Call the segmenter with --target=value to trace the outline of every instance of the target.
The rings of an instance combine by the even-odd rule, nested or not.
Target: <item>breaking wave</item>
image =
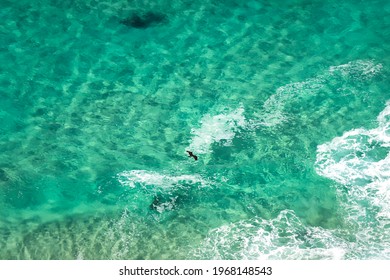
[[[289,119],[289,114],[285,112],[285,107],[289,104],[311,98],[317,94],[333,80],[339,81],[343,82],[344,79],[361,81],[368,80],[380,73],[383,67],[383,65],[370,60],[358,60],[337,66],[331,66],[325,73],[301,82],[291,83],[278,88],[275,94],[272,95],[264,102],[263,107],[257,114],[257,120],[260,125],[265,126],[275,126],[287,122]],[[341,79],[337,77],[341,75]]]

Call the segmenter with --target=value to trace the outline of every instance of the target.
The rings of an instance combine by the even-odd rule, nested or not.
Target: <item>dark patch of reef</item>
[[[158,25],[162,24],[167,22],[167,16],[163,14],[155,12],[149,12],[139,12],[131,14],[130,16],[120,21],[120,23],[128,27],[140,29],[144,29]]]

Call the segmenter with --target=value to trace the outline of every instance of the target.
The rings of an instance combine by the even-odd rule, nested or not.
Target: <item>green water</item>
[[[0,0],[0,7],[0,153],[0,259],[390,259],[390,102],[389,82],[390,46],[390,5],[388,1],[210,1],[52,0],[28,1]],[[191,150],[199,160],[187,157],[186,150]]]

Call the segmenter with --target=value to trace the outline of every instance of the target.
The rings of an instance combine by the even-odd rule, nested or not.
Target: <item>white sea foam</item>
[[[331,142],[318,146],[316,169],[317,173],[337,181],[342,187],[337,186],[336,190],[341,207],[343,208],[348,229],[327,229],[305,225],[295,214],[292,210],[284,210],[276,218],[269,220],[255,218],[225,225],[210,231],[201,245],[192,251],[194,258],[221,259],[390,259],[390,139],[389,135],[390,119],[390,101],[386,107],[378,116],[378,127],[373,129],[357,129],[346,132],[343,136],[334,138]]]
[[[345,241],[337,236],[331,231],[316,227],[305,226],[295,214],[292,210],[284,210],[275,218],[271,220],[267,220],[256,218],[222,226],[211,231],[209,233],[199,248],[195,249],[193,253],[195,257],[199,258],[218,259],[343,259],[347,249],[347,245]]]
[[[277,89],[275,94],[272,95],[264,102],[263,107],[257,114],[259,124],[265,126],[275,126],[288,121],[289,117],[285,110],[285,106],[290,103],[297,102],[310,98],[318,93],[330,80],[335,78],[335,75],[341,74],[345,79],[364,80],[372,78],[382,70],[382,65],[370,60],[359,60],[336,66],[332,66],[324,73],[301,82],[290,83]]]
[[[390,162],[388,156],[381,160],[376,161],[368,156],[370,152],[381,147],[385,147],[390,143],[386,142],[376,142],[385,137],[382,133],[380,129],[367,130],[361,129],[356,129],[345,133],[344,132],[343,136],[334,138],[331,142],[318,146],[317,151],[316,169],[318,174],[332,179],[342,184],[351,185],[357,185],[361,186],[376,180],[381,180],[389,177],[388,170]]]
[[[210,182],[204,179],[199,175],[179,175],[175,176],[162,174],[156,172],[143,170],[133,170],[129,171],[120,172],[117,177],[119,181],[123,186],[127,186],[133,188],[139,186],[145,188],[151,186],[163,188],[184,187],[182,186],[193,185],[201,187],[205,187],[210,185]]]
[[[372,249],[366,247],[367,251],[372,251],[375,257],[389,257],[389,249],[384,249],[390,247],[390,139],[389,135],[390,117],[390,103],[388,102],[385,109],[378,116],[378,127],[373,129],[357,129],[349,131],[327,143],[321,145],[317,147],[316,172],[320,175],[329,178],[341,184],[344,188],[337,187],[339,199],[342,206],[347,214],[346,221],[357,227],[356,237],[358,243],[371,245]]]
[[[289,102],[296,101],[300,99],[305,98],[314,94],[323,87],[324,81],[322,77],[317,77],[319,78],[314,78],[301,82],[292,83],[278,88],[275,93],[268,98],[263,105],[263,109],[257,114],[258,118],[260,124],[266,126],[273,126],[278,125],[288,120],[288,115],[284,112],[284,108],[288,101]]]
[[[361,186],[371,182],[378,182],[385,181],[390,179],[390,148],[390,137],[389,132],[390,120],[388,117],[390,114],[390,103],[388,103],[385,109],[378,115],[378,127],[370,130],[362,129],[356,129],[346,132],[340,137],[334,138],[331,142],[319,145],[317,149],[316,170],[318,174],[332,179],[342,184],[355,185]],[[384,151],[378,152],[379,148]],[[375,157],[370,155],[375,153]]]
[[[242,106],[236,109],[228,111],[217,115],[213,115],[207,114],[202,119],[200,128],[194,129],[191,132],[193,136],[190,143],[189,147],[186,149],[192,151],[196,154],[205,154],[211,152],[211,145],[214,143],[224,141],[224,145],[230,145],[232,140],[235,136],[238,130],[246,126],[247,122],[244,115],[244,109]]]
[[[358,61],[353,61],[342,65],[336,66],[331,66],[328,71],[332,74],[339,73],[344,76],[349,78],[362,79],[368,79],[373,77],[379,73],[382,69],[383,68],[382,64],[376,63],[374,61],[370,60],[356,60]]]

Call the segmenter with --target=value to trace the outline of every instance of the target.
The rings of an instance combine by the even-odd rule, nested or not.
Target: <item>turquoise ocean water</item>
[[[390,2],[385,0],[361,1],[307,1],[301,0],[245,1],[187,0],[183,1],[91,0],[0,0],[0,259],[390,259]],[[186,156],[187,149],[199,157],[198,162]]]

